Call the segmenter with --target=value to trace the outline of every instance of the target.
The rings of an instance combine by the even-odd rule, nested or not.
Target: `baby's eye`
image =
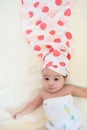
[[[50,78],[45,78],[43,79],[48,81],[49,79]]]
[[[58,78],[54,78],[55,82],[56,81],[60,80]]]

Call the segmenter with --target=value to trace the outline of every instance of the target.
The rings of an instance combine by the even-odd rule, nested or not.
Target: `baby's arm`
[[[24,115],[25,115],[32,112],[34,110],[41,105],[43,100],[41,94],[42,93],[39,93],[36,98],[35,98],[27,104],[27,106],[22,110],[12,115],[13,120],[14,119],[17,119]]]
[[[81,97],[86,98],[87,98],[87,87],[85,88],[73,85],[69,86],[71,87],[71,92],[73,96]]]

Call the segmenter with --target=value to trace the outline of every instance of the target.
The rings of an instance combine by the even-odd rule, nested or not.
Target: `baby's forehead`
[[[58,73],[47,68],[45,69],[43,69],[42,72],[42,76],[55,76],[59,77],[62,76]]]

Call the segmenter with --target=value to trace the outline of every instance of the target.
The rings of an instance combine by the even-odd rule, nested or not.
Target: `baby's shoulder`
[[[71,94],[73,89],[73,85],[69,84],[65,84],[64,89],[65,89],[67,93]]]
[[[40,88],[39,92],[39,96],[40,94],[42,96],[45,92],[46,91],[42,88]]]
[[[43,88],[41,89],[40,89],[39,93],[44,100],[44,97],[48,97],[46,96],[50,94]]]

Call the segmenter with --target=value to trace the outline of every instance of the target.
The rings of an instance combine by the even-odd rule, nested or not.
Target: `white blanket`
[[[41,72],[40,70],[41,66],[41,62],[39,58],[37,58],[37,56],[32,53],[32,51],[29,46],[25,40],[25,38],[22,32],[21,23],[21,17],[20,13],[21,9],[20,4],[20,0],[0,0],[0,130],[30,130],[28,129],[36,130],[36,129],[40,130],[44,130],[44,126],[43,111],[42,107],[39,108],[34,112],[20,119],[16,120],[16,121],[11,118],[12,113],[14,113],[25,106],[30,99],[34,97],[33,95],[34,95],[38,92],[38,88],[42,87],[41,86]],[[87,51],[87,12],[87,1],[85,0],[75,0],[75,3],[74,10],[71,23],[72,23],[72,27],[75,40],[74,49],[75,47],[75,52],[73,57],[71,61],[70,69],[70,73],[68,78],[68,82],[74,84],[85,87],[86,85],[87,87],[87,57],[86,59]],[[87,130],[87,99],[77,98],[75,98],[75,102],[81,114],[83,122],[85,126]],[[31,60],[34,59],[33,61]]]

